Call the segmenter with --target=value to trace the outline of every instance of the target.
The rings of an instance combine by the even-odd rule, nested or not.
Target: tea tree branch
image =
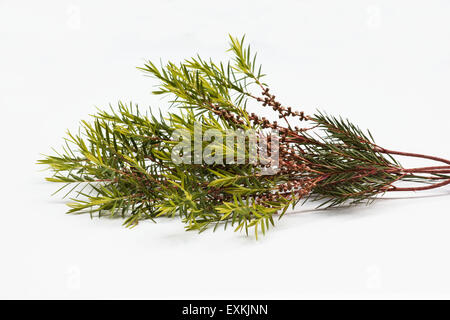
[[[37,162],[49,167],[53,175],[46,180],[63,184],[59,191],[68,189],[67,195],[71,195],[70,214],[83,212],[123,216],[125,226],[134,227],[141,219],[155,220],[163,216],[180,218],[189,230],[203,231],[211,227],[233,227],[235,231],[253,232],[256,237],[273,226],[275,217],[282,217],[290,206],[294,207],[301,201],[312,200],[318,202],[319,207],[332,207],[347,204],[369,203],[382,194],[393,191],[422,191],[450,185],[450,161],[439,157],[390,150],[377,145],[370,132],[362,130],[350,121],[318,111],[309,115],[290,106],[283,105],[263,80],[264,74],[249,46],[244,45],[244,38],[230,38],[231,61],[217,62],[197,56],[180,63],[167,62],[158,67],[150,61],[139,69],[156,80],[158,85],[153,94],[169,96],[169,104],[176,107],[177,111],[164,114],[142,113],[136,105],[120,103],[106,110],[99,110],[89,121],[81,121],[79,134],[68,133],[62,151],[45,157]],[[416,168],[403,168],[394,156],[416,157],[436,161],[441,165]],[[283,124],[259,116],[257,109],[250,110],[250,102],[262,108],[271,108]],[[402,180],[423,184],[410,187],[399,187]]]

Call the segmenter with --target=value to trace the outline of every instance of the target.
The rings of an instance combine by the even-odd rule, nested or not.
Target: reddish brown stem
[[[427,186],[419,187],[405,187],[401,188],[393,186],[391,187],[393,188],[386,190],[389,191],[419,191],[432,189],[437,188],[450,184],[450,179],[449,179],[442,182]]]
[[[440,169],[448,170],[446,169],[450,170],[450,166],[435,166],[431,167],[422,167],[416,168],[404,169],[407,171],[424,170],[442,170]]]
[[[421,154],[404,152],[389,150],[384,148],[378,147],[376,150],[381,153],[392,154],[394,154],[404,156],[415,157],[427,159],[445,163],[450,165],[450,160],[438,157],[426,155]]]
[[[444,170],[446,169],[438,169],[434,170],[430,169],[404,169],[403,172],[412,173],[423,173],[440,174],[446,174],[450,173],[450,169]]]
[[[408,173],[429,173],[434,174],[432,173],[438,174],[442,174],[449,173],[450,171],[450,166],[436,166],[434,167],[430,167],[410,168],[406,169],[402,168],[394,167],[391,168],[386,170],[386,172],[393,173],[401,173],[399,172]]]
[[[446,170],[448,171],[408,171],[408,173],[415,173],[432,174],[439,174],[443,175],[448,174],[450,173],[450,170]]]

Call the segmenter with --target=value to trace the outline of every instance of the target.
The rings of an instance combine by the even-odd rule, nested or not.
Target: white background
[[[450,1],[312,1],[121,1],[0,1],[0,77],[1,135],[0,298],[219,298],[228,299],[261,298],[280,299],[303,298],[450,298],[450,211],[450,187],[414,194],[391,194],[370,206],[316,212],[310,204],[284,217],[266,237],[258,241],[230,230],[199,234],[186,232],[179,220],[162,220],[157,224],[145,221],[133,230],[122,228],[120,219],[91,219],[86,215],[66,215],[64,201],[51,195],[57,185],[44,182],[45,173],[35,163],[41,153],[50,154],[52,147],[60,146],[66,129],[76,130],[79,121],[100,108],[120,100],[138,102],[143,107],[166,108],[167,104],[150,93],[155,82],[135,69],[147,59],[179,60],[199,53],[204,57],[226,58],[227,34],[245,35],[257,51],[272,90],[282,102],[310,113],[317,108],[349,118],[364,128],[370,128],[379,144],[388,148],[431,154],[449,158],[450,54]],[[430,162],[404,159],[404,166],[426,165]]]

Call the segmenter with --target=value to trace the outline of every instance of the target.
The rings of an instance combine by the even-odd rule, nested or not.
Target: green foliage
[[[318,136],[317,143],[312,143],[304,147],[307,151],[305,158],[314,162],[325,176],[315,187],[311,197],[322,202],[320,206],[326,206],[330,207],[340,205],[345,203],[356,204],[363,201],[371,202],[376,195],[386,191],[386,187],[398,179],[398,175],[394,172],[390,173],[391,168],[400,168],[398,163],[391,157],[386,157],[375,148],[375,143],[370,133],[365,134],[362,130],[347,120],[331,116],[319,112],[313,116],[322,134]]]
[[[384,193],[390,185],[401,178],[422,179],[418,176],[402,174],[400,165],[391,157],[381,153],[370,133],[366,133],[348,121],[319,112],[307,119],[314,124],[313,130],[292,130],[290,123],[282,132],[282,142],[289,151],[283,153],[283,164],[280,171],[272,175],[261,175],[263,167],[259,164],[249,163],[249,148],[244,150],[245,163],[219,163],[207,164],[203,162],[175,163],[172,154],[189,156],[175,148],[180,140],[172,138],[176,130],[181,130],[191,137],[195,135],[196,122],[201,123],[201,135],[212,128],[223,136],[222,142],[215,139],[215,154],[219,150],[230,151],[225,142],[231,128],[256,129],[261,136],[270,128],[282,128],[274,123],[264,126],[246,111],[249,98],[277,107],[276,102],[254,96],[255,87],[267,97],[268,89],[261,81],[263,75],[249,46],[244,46],[244,39],[230,38],[230,50],[234,59],[225,63],[218,63],[196,56],[178,64],[169,62],[159,67],[149,61],[140,69],[155,78],[159,84],[153,94],[169,96],[172,105],[178,107],[178,111],[156,116],[149,112],[142,114],[137,106],[121,103],[107,111],[99,110],[90,121],[81,121],[79,134],[68,133],[62,151],[39,160],[38,164],[47,165],[54,174],[46,180],[63,184],[59,191],[67,191],[64,197],[71,195],[68,213],[81,213],[119,215],[125,219],[124,225],[131,227],[144,219],[155,220],[162,217],[180,217],[187,229],[201,232],[210,227],[231,226],[237,231],[264,233],[273,225],[275,216],[282,217],[290,205],[294,207],[301,199],[316,199],[322,207],[371,201],[375,195]],[[203,148],[212,142],[202,141]]]

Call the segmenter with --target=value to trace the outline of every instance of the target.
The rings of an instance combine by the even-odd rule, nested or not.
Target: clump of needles
[[[48,181],[60,183],[71,197],[69,213],[87,212],[91,214],[121,216],[125,219],[124,225],[133,227],[142,219],[157,220],[160,216],[180,217],[187,230],[203,231],[210,227],[231,226],[237,231],[253,232],[257,237],[274,224],[274,217],[281,218],[289,207],[294,208],[299,202],[311,200],[325,208],[371,202],[378,196],[388,192],[428,190],[450,184],[450,161],[437,157],[389,150],[376,144],[370,132],[366,132],[347,120],[320,112],[309,114],[283,105],[262,80],[263,75],[249,46],[244,46],[244,39],[230,38],[231,61],[218,63],[196,56],[178,64],[170,62],[158,67],[150,61],[139,69],[159,81],[154,94],[170,96],[170,103],[177,111],[165,114],[141,113],[136,105],[119,102],[117,107],[98,111],[89,122],[83,120],[78,134],[68,133],[61,151],[45,157],[39,163],[48,166],[52,173]],[[230,154],[230,146],[223,142],[236,130],[255,132],[259,141],[267,141],[268,157],[277,153],[277,162],[253,161],[251,147],[235,148],[234,137],[231,149],[233,161],[222,161],[226,151]],[[404,169],[395,158],[396,155],[424,158],[438,162],[439,166]],[[196,149],[194,135],[200,135],[200,145],[211,157],[199,158],[184,149],[179,151],[180,129],[189,140],[188,145]],[[271,108],[279,120],[272,121],[249,111],[251,102],[261,108]],[[400,187],[399,181],[415,182],[414,186]],[[173,155],[188,157],[191,161],[181,161]],[[215,140],[206,134],[212,130],[216,133]],[[276,145],[273,140],[275,131],[279,138]],[[218,140],[217,133],[224,138]],[[235,161],[238,156],[242,161]]]

